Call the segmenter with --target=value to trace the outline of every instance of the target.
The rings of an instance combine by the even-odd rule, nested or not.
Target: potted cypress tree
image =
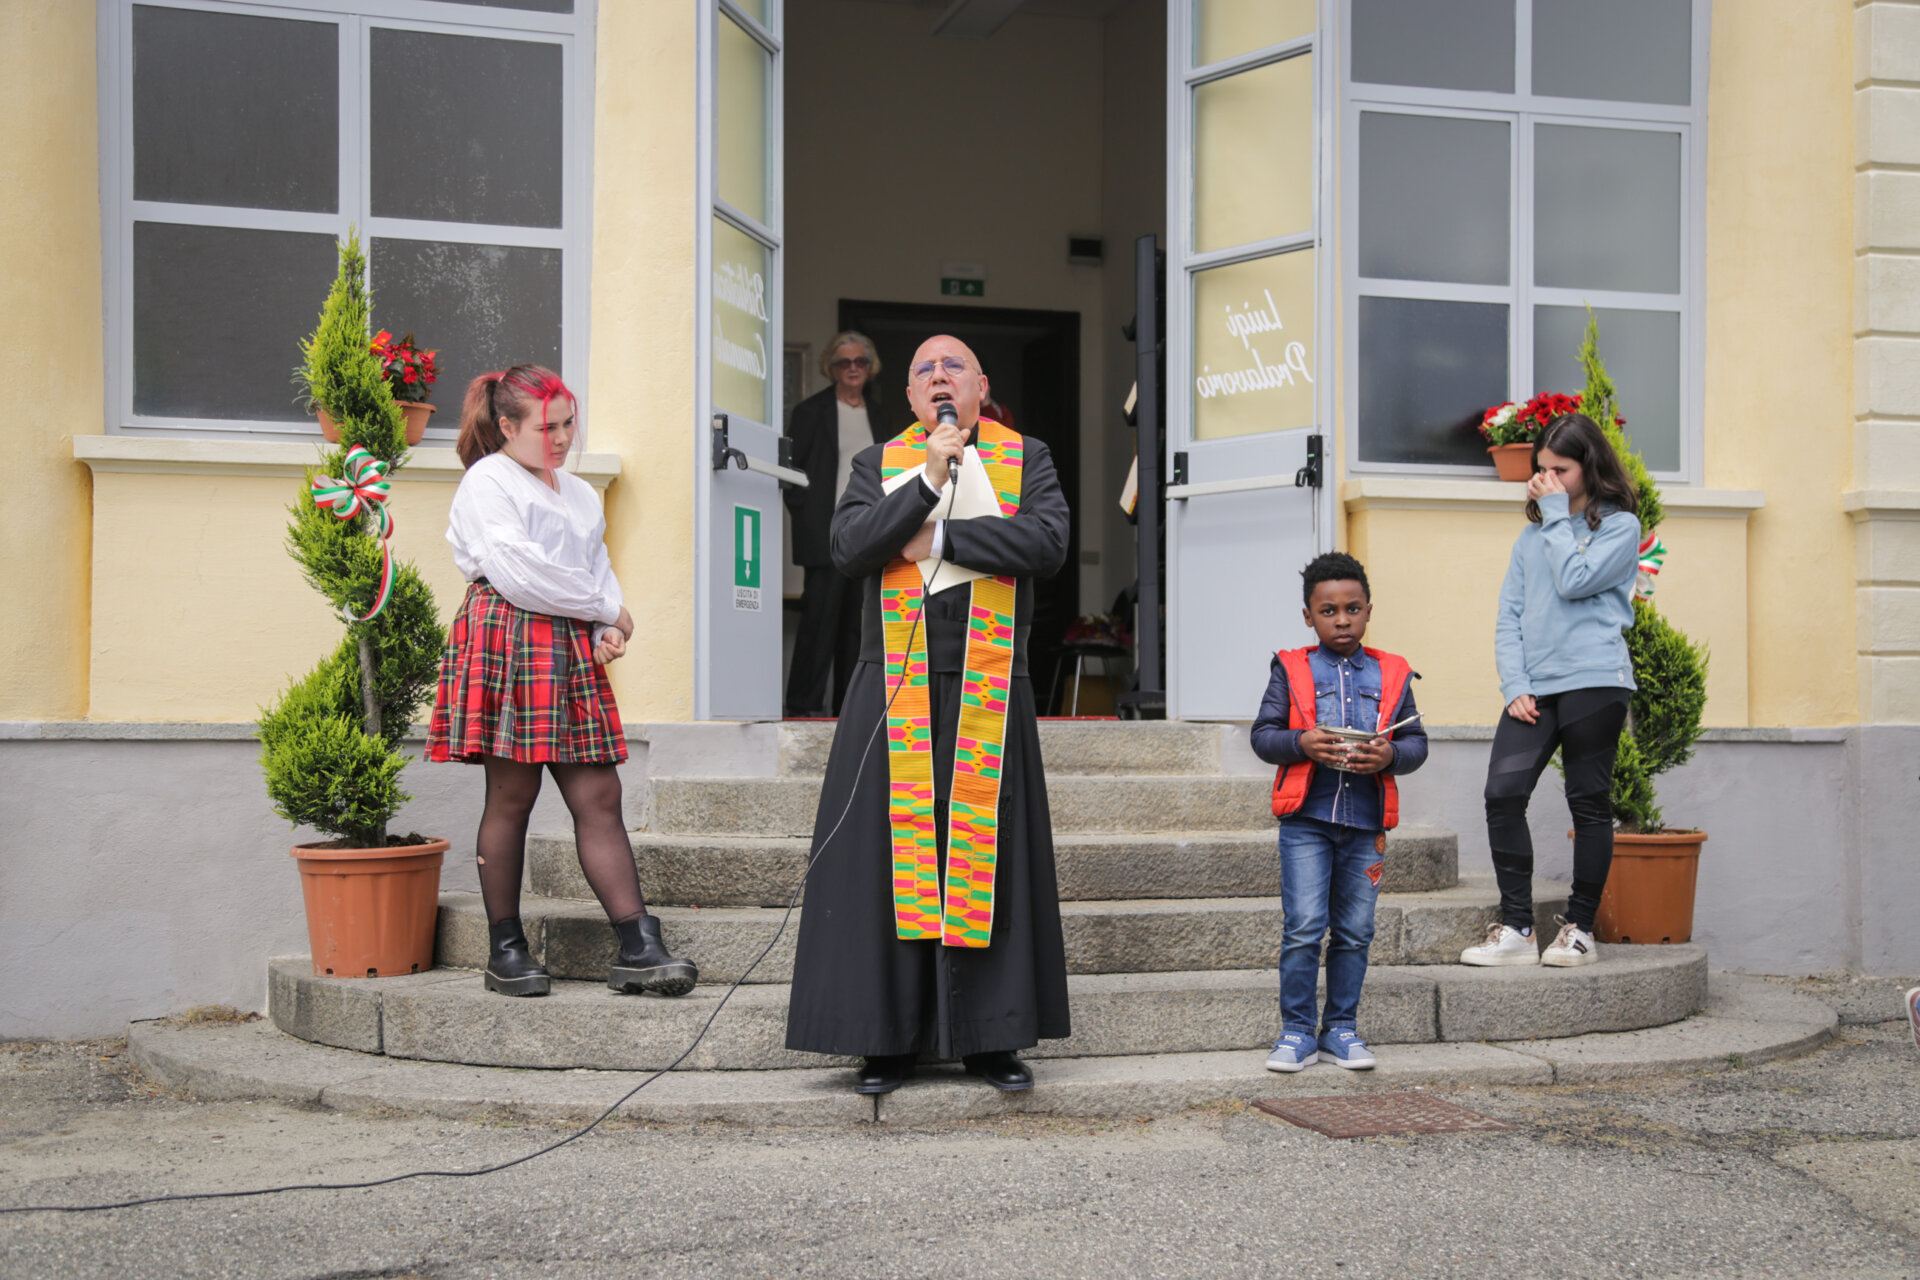
[[[405,461],[404,425],[369,343],[365,263],[356,233],[340,244],[339,267],[316,328],[304,347],[310,395],[333,415],[342,439],[308,475],[291,507],[286,546],[312,587],[326,597],[344,621],[345,633],[334,651],[262,711],[258,732],[267,787],[276,812],[296,826],[311,826],[333,838],[297,846],[315,974],[369,977],[431,969],[440,867],[448,840],[388,835],[388,822],[410,797],[399,788],[400,743],[431,692],[444,639],[430,591],[411,564],[394,562],[387,543],[392,521],[385,508],[389,477]]]
[[[1690,940],[1700,847],[1708,837],[1702,830],[1670,830],[1657,799],[1654,778],[1689,760],[1702,728],[1709,654],[1661,616],[1650,599],[1662,551],[1655,532],[1665,515],[1656,484],[1618,423],[1615,389],[1597,350],[1597,323],[1591,313],[1580,355],[1587,381],[1581,408],[1608,435],[1636,489],[1643,535],[1641,583],[1634,600],[1635,622],[1625,633],[1636,684],[1614,767],[1611,789],[1616,824],[1614,858],[1596,918],[1596,936],[1604,942],[1677,943]]]

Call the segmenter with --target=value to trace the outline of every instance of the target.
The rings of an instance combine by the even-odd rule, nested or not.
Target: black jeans
[[[858,655],[860,640],[861,584],[847,578],[835,568],[810,566],[804,568],[802,614],[796,634],[784,702],[790,714],[811,714],[826,710],[837,717]],[[828,669],[832,669],[832,702],[828,701]]]
[[[1610,798],[1611,775],[1631,696],[1626,689],[1606,687],[1571,690],[1537,697],[1538,722],[1529,725],[1502,712],[1495,733],[1484,794],[1489,838],[1504,923],[1519,930],[1533,925],[1532,878],[1534,859],[1526,815],[1531,793],[1557,747],[1562,751],[1566,796],[1574,827],[1574,869],[1568,919],[1591,932],[1612,857],[1613,821]]]

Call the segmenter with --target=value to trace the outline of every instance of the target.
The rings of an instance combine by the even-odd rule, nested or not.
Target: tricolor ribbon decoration
[[[1657,575],[1661,572],[1667,550],[1655,533],[1649,532],[1640,545],[1638,552],[1638,571],[1633,599],[1642,601],[1650,600],[1655,591]]]
[[[315,475],[311,482],[315,506],[333,511],[336,519],[349,520],[364,512],[373,518],[383,555],[383,567],[380,588],[370,611],[364,616],[357,616],[343,605],[340,612],[350,622],[366,622],[379,615],[388,604],[393,580],[393,566],[390,543],[394,523],[385,505],[391,496],[391,482],[385,477],[390,465],[376,458],[362,446],[353,446],[344,458],[347,479],[339,480],[323,475]]]

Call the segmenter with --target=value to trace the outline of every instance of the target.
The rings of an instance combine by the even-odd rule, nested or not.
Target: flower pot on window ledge
[[[423,438],[429,416],[437,407],[423,402],[395,400],[396,406],[402,411],[405,428],[405,440],[409,447],[418,445]],[[339,427],[323,409],[316,406],[316,412],[323,437],[328,443],[340,443]]]
[[[1488,446],[1488,451],[1500,480],[1526,482],[1532,474],[1532,462],[1533,444],[1529,442]]]

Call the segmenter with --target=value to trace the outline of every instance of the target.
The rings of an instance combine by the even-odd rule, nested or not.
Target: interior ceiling
[[[931,19],[949,18],[944,34],[959,35],[970,20],[991,22],[995,28],[1013,14],[1105,20],[1127,5],[1131,0],[872,0],[872,2],[908,6],[928,11]],[[967,35],[992,34],[967,31]]]

